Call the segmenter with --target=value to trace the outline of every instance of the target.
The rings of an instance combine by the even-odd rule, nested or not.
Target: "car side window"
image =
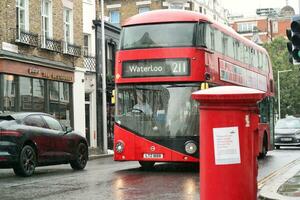
[[[31,116],[27,116],[24,120],[24,124],[28,126],[32,126],[37,127],[46,128],[46,126],[43,120],[40,116],[36,115],[29,115]]]
[[[43,116],[44,119],[48,125],[49,128],[55,130],[59,131],[63,131],[63,129],[60,123],[55,119],[49,116]]]

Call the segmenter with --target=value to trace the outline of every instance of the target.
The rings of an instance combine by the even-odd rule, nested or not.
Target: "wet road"
[[[142,171],[137,162],[115,162],[110,158],[101,158],[89,162],[86,170],[79,172],[75,172],[67,165],[63,165],[37,168],[36,174],[32,177],[28,178],[15,177],[12,170],[0,169],[0,200],[27,199],[68,200],[75,199],[102,200],[138,200],[142,199],[149,200],[157,200],[161,199],[168,200],[199,200],[199,189],[198,166],[194,165],[174,164],[162,164],[156,165],[154,170],[150,171]],[[300,149],[284,149],[270,152],[267,158],[259,161],[259,180],[263,179],[273,172],[284,166],[295,159],[300,157]]]

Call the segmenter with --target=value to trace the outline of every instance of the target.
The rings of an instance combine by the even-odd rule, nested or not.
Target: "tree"
[[[293,65],[289,63],[289,54],[286,45],[288,41],[284,37],[279,37],[270,42],[263,45],[268,52],[272,63],[274,80],[275,92],[275,109],[278,114],[278,110],[277,91],[278,91],[277,84],[277,74],[278,70],[282,71],[283,70],[287,70],[291,69],[293,71],[280,74],[280,83],[281,105],[281,117],[284,117],[286,115],[300,115],[300,91],[298,87],[300,84],[300,73],[298,65]]]

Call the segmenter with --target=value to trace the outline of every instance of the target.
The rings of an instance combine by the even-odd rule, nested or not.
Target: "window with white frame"
[[[258,27],[257,26],[257,23],[255,22],[247,22],[243,23],[238,23],[237,26],[237,32],[253,32],[254,28]]]
[[[109,13],[109,19],[110,23],[118,25],[120,24],[120,11],[118,10],[110,10]]]
[[[150,11],[150,7],[148,6],[141,6],[143,7],[139,7],[139,13],[142,13]]]
[[[72,44],[73,42],[73,15],[72,10],[68,8],[64,8],[64,40],[66,44]]]
[[[169,9],[179,9],[183,10],[184,8],[184,4],[182,3],[169,3]]]
[[[50,0],[42,0],[42,29],[43,45],[45,45],[46,39],[48,39],[52,38],[52,1]]]
[[[16,1],[17,17],[17,25],[18,37],[19,37],[21,32],[24,32],[29,31],[29,4],[28,0],[18,0]]]
[[[91,34],[84,34],[84,43],[83,47],[84,51],[84,56],[89,56],[91,55],[91,51],[90,44],[91,46],[90,42]]]
[[[272,24],[272,32],[274,33],[278,33],[278,21],[273,21]]]

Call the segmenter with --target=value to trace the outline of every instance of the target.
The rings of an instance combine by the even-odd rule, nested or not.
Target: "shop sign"
[[[73,77],[71,76],[69,76],[61,74],[55,73],[44,71],[40,69],[36,68],[29,68],[28,71],[29,74],[32,75],[41,77],[47,79],[55,80],[60,81],[66,81],[70,82],[73,81]]]

